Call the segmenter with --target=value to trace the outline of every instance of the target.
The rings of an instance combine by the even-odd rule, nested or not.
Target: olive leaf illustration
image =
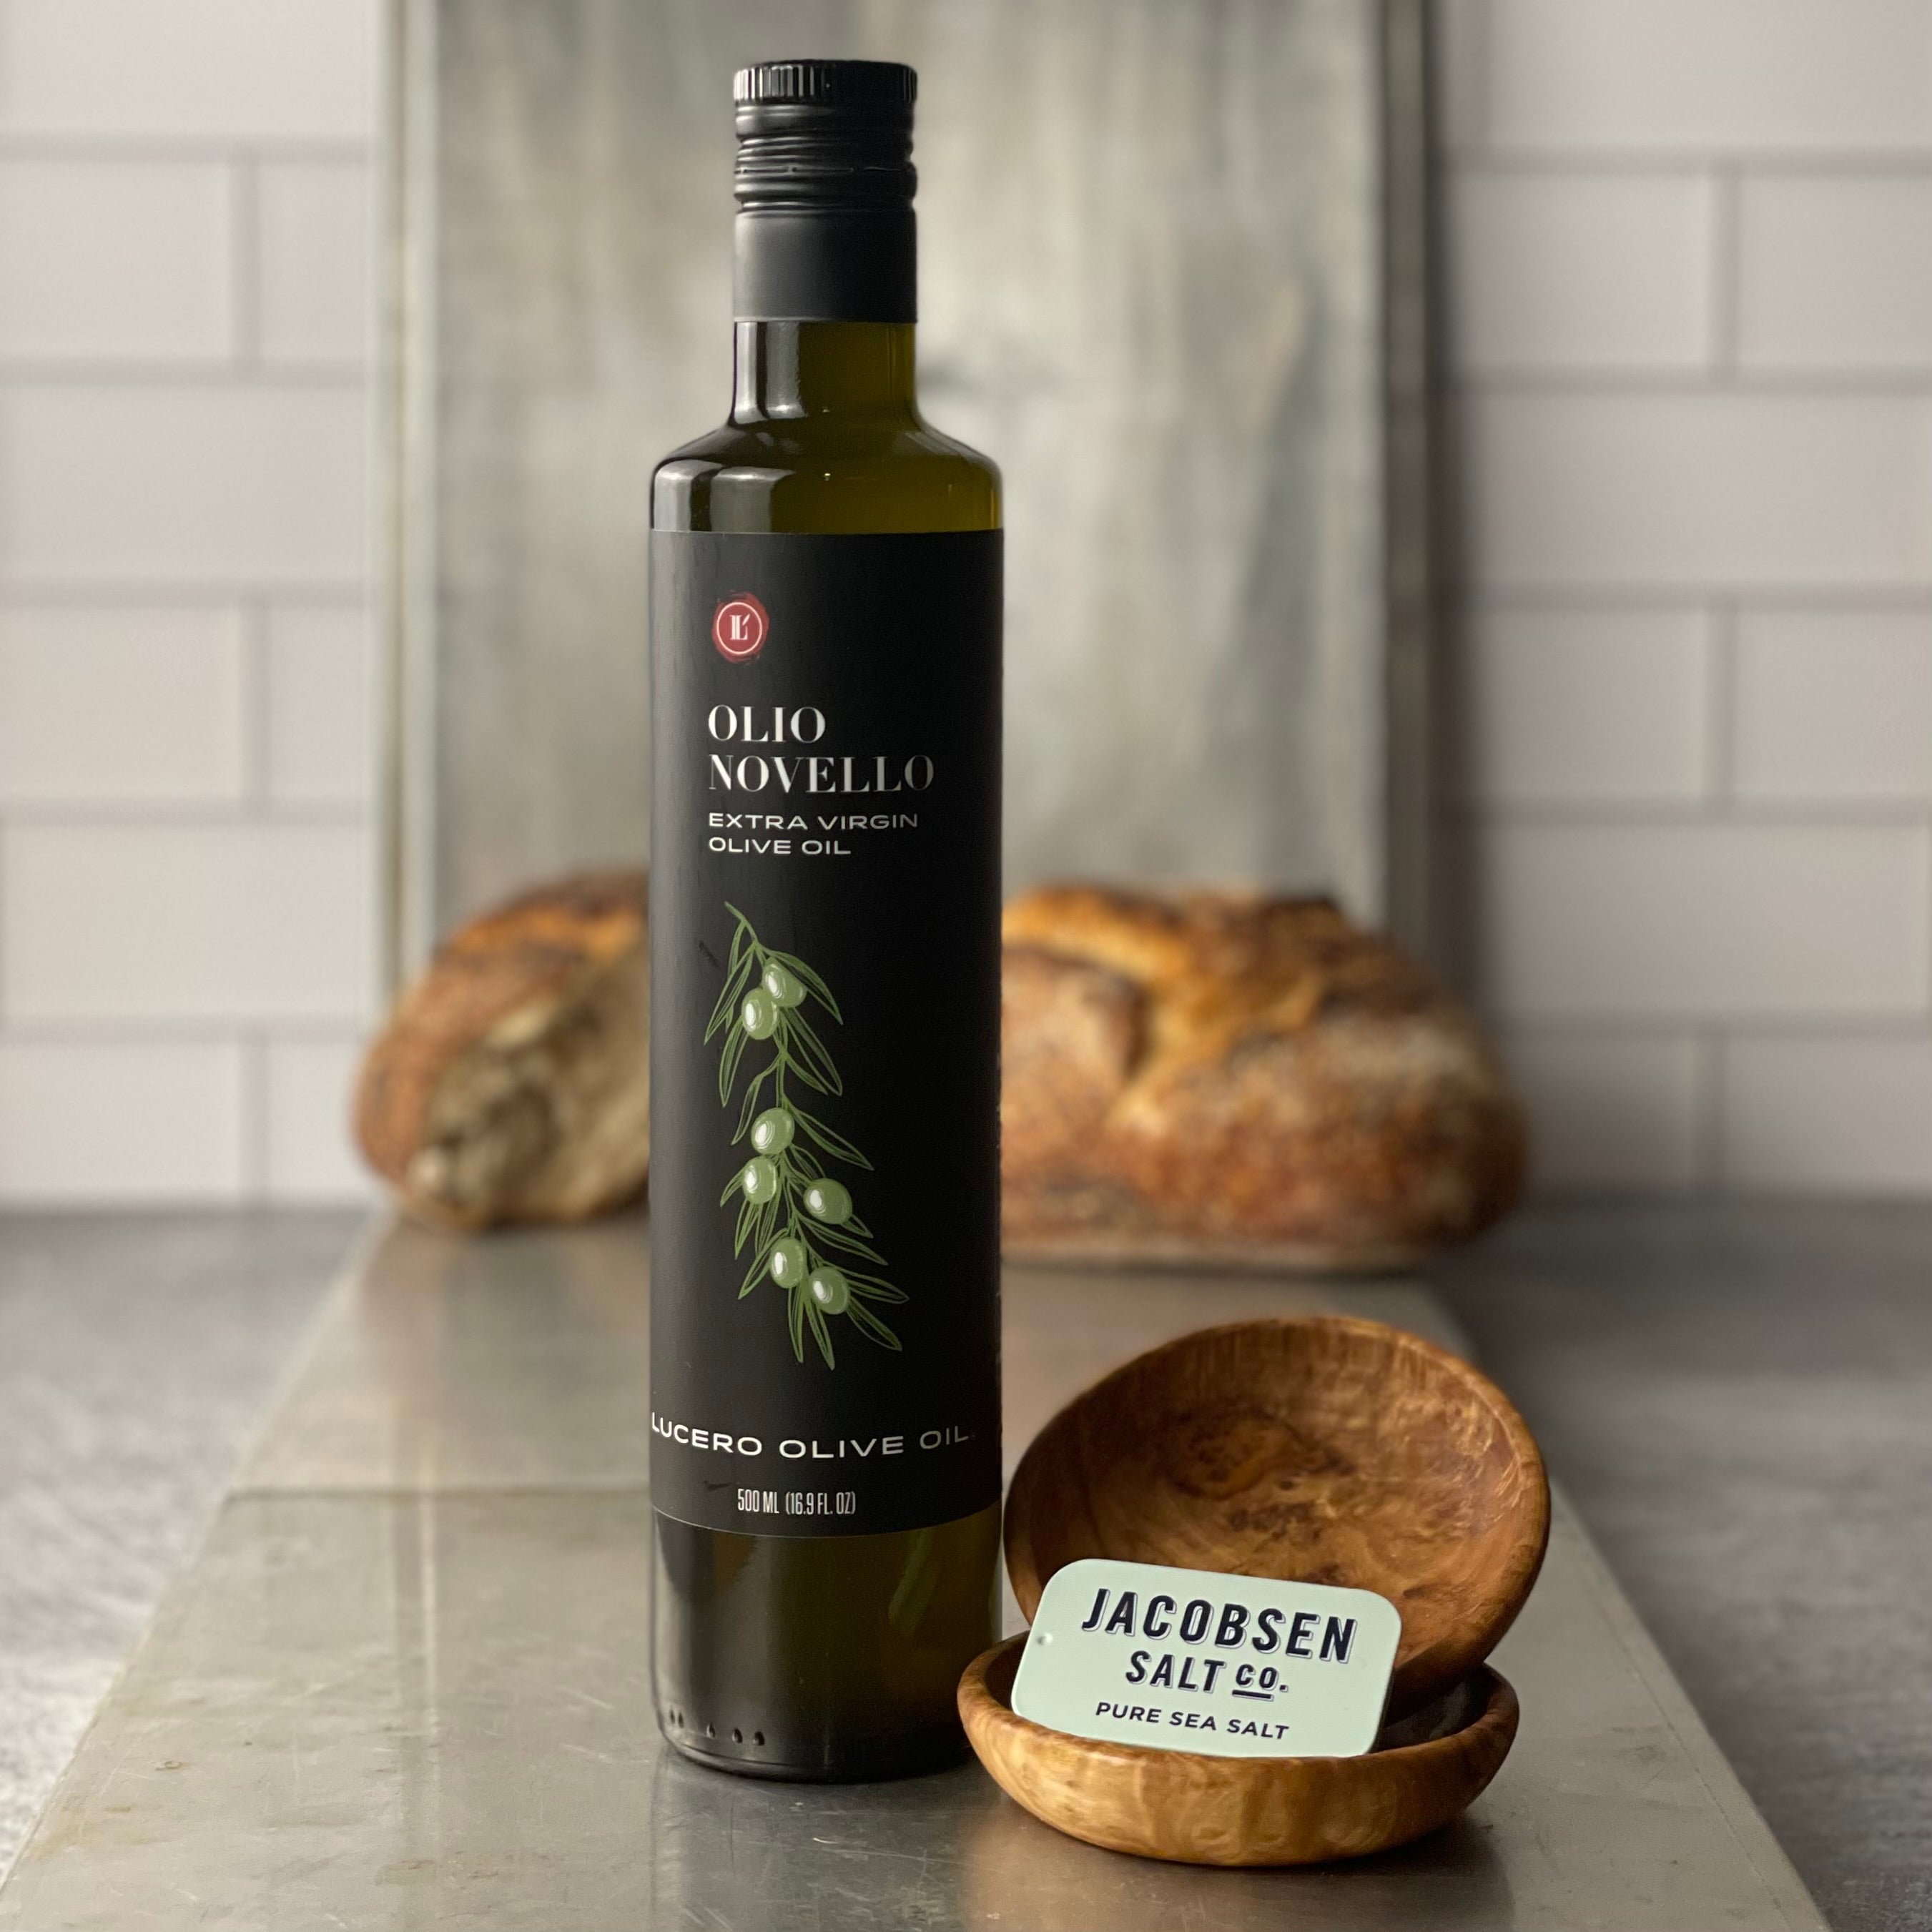
[[[908,1298],[883,1276],[854,1264],[887,1267],[846,1185],[828,1172],[827,1159],[870,1172],[872,1166],[856,1147],[801,1104],[800,1093],[836,1098],[844,1092],[836,1064],[804,1010],[809,1000],[841,1026],[843,1016],[825,980],[796,956],[763,945],[746,916],[728,903],[736,923],[722,988],[703,1036],[706,1044],[723,1034],[718,1074],[720,1106],[739,1108],[734,1145],[748,1141],[751,1154],[733,1173],[720,1196],[720,1207],[740,1202],[733,1253],[752,1255],[738,1294],[741,1300],[767,1279],[785,1292],[789,1332],[795,1356],[802,1363],[808,1327],[827,1366],[836,1367],[830,1322],[842,1316],[870,1342],[896,1352],[902,1345],[877,1310]],[[768,1046],[771,1057],[738,1087],[748,1059]]]

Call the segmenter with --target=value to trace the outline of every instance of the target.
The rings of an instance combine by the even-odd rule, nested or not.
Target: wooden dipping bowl
[[[1049,1576],[1067,1562],[1094,1556],[1370,1589],[1392,1600],[1402,1619],[1383,1743],[1358,1759],[1222,1758],[1099,1742],[1049,1730],[1012,1713],[1009,1700],[1023,1637],[986,1654],[968,1670],[958,1694],[962,1719],[980,1759],[1008,1793],[1048,1824],[1110,1848],[1192,1862],[1263,1864],[1360,1855],[1402,1843],[1447,1821],[1484,1788],[1514,1738],[1517,1702],[1504,1680],[1480,1668],[1526,1600],[1542,1562],[1550,1526],[1547,1476],[1529,1430],[1499,1390],[1468,1364],[1409,1333],[1372,1322],[1328,1317],[1256,1322],[1198,1331],[1134,1359],[1075,1399],[1033,1441],[1014,1476],[1006,1505],[1004,1549],[1016,1598],[1030,1622]]]
[[[1526,1426],[1499,1390],[1468,1364],[1410,1333],[1366,1320],[1318,1317],[1249,1322],[1197,1331],[1135,1358],[1076,1398],[1046,1426],[1022,1457],[1008,1494],[1004,1532],[1007,1568],[1020,1609],[1030,1622],[1048,1579],[1065,1563],[1096,1556],[1370,1589],[1394,1602],[1403,1623],[1388,1708],[1398,1716],[1450,1690],[1487,1658],[1524,1603],[1540,1566],[1549,1531],[1549,1492],[1543,1461]]]
[[[961,1716],[979,1759],[1007,1795],[1046,1824],[1107,1850],[1177,1862],[1233,1866],[1296,1865],[1359,1856],[1396,1847],[1438,1828],[1461,1813],[1485,1789],[1509,1750],[1518,1727],[1519,1703],[1508,1682],[1485,1666],[1444,1698],[1386,1732],[1374,1751],[1359,1757],[1225,1758],[1073,1737],[1033,1723],[1011,1709],[1012,1686],[1027,1636],[1021,1634],[982,1655],[968,1669],[958,1694]]]

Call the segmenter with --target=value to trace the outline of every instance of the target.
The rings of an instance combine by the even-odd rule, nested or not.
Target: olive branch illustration
[[[842,1316],[873,1343],[897,1352],[902,1345],[875,1305],[905,1303],[908,1297],[882,1275],[854,1268],[854,1261],[886,1268],[868,1226],[855,1213],[850,1190],[826,1170],[826,1159],[871,1172],[872,1164],[856,1147],[800,1104],[799,1094],[842,1096],[843,1082],[826,1048],[803,1010],[809,1000],[842,1026],[838,1004],[822,977],[796,956],[763,945],[743,913],[727,903],[736,922],[723,987],[706,1028],[704,1043],[724,1034],[718,1073],[720,1106],[730,1109],[750,1046],[769,1044],[772,1058],[752,1074],[740,1098],[734,1146],[749,1140],[751,1156],[734,1171],[719,1198],[722,1208],[740,1198],[734,1255],[752,1254],[737,1298],[742,1300],[766,1278],[785,1292],[791,1346],[801,1364],[808,1325],[828,1367],[837,1365],[830,1322]]]

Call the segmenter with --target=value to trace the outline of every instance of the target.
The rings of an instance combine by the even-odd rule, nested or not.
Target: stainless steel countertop
[[[1537,1633],[1628,1616],[1569,1531],[1504,1664],[1532,1703],[1522,1744],[1470,1821],[1372,1869],[1267,1877],[1174,1874],[1074,1846],[1031,1825],[970,1771],[862,1797],[745,1786],[660,1759],[641,1694],[638,1231],[621,1224],[565,1239],[464,1247],[405,1234],[374,1286],[339,1299],[204,1556],[116,1695],[0,1910],[5,1924],[323,1923],[339,1906],[288,1880],[322,1812],[333,1814],[349,1866],[380,1840],[411,1856],[372,1862],[351,1923],[596,1924],[620,1900],[637,1923],[672,1905],[761,1928],[800,1897],[797,1859],[830,1856],[805,1923],[978,1924],[1001,1907],[989,1874],[1029,1860],[1022,1924],[1272,1922],[1293,1888],[1325,1923],[1687,1924],[1667,1850],[1649,1902],[1616,1905],[1611,1830],[1601,1897],[1551,1918],[1547,1888],[1517,1882],[1510,1833],[1535,1822],[1510,1796],[1552,1784],[1578,1802],[1557,1837],[1574,1852],[1616,1808],[1574,1762],[1536,1756]],[[1778,1516],[1816,1529],[1826,1504],[1776,1458],[1791,1390],[1766,1402],[1764,1354],[1822,1308],[1863,1350],[1792,1342],[1776,1368],[1801,1383],[1801,1449],[1826,1454],[1831,1496],[1899,1432],[1898,1392],[1924,1384],[1931,1215],[1921,1210],[1542,1210],[1448,1272],[1448,1293],[1606,1532],[1704,1704],[1733,1719],[1739,1682],[1764,1689],[1738,1736],[1747,1783],[1784,1802],[1826,1763],[1852,1828],[1805,1866],[1843,1928],[1914,1925],[1906,1795],[1924,1786],[1923,1672],[1872,1686],[1835,1726],[1826,1676],[1857,1677],[1852,1640],[1888,1628],[1901,1656],[1925,1597],[1897,1530],[1840,1585],[1792,1568]],[[0,1745],[0,1804],[32,1804],[170,1567],[180,1559],[352,1223],[337,1216],[0,1218],[0,1688],[40,1720]],[[1267,1284],[1026,1276],[1032,1392],[1017,1391],[1010,1439],[1022,1443],[1067,1377],[1174,1330],[1298,1292]],[[255,1713],[277,1736],[242,1739],[220,1766],[148,1748],[274,1682]],[[1743,1511],[1774,1606],[1725,1586],[1738,1552],[1690,1533],[1720,1508]],[[950,1892],[901,1888],[902,1916],[840,1885],[895,1855],[951,1877]],[[1702,1733],[1638,1631],[1624,1648],[1678,1746]],[[1757,1417],[1744,1468],[1698,1423],[1714,1400],[1708,1380]],[[1888,1498],[1923,1521],[1925,1430]],[[1411,1289],[1355,1290],[1412,1325],[1442,1321]],[[1833,1504],[1840,1554],[1872,1547],[1873,1514]],[[485,1776],[492,1750],[514,1744],[530,1774]],[[182,1899],[197,1854],[230,1885]],[[236,1842],[234,1827],[267,1803],[277,1829]],[[1759,1828],[1748,1810],[1715,1828],[1736,1848]],[[514,1634],[544,1630],[546,1664]],[[1790,1895],[1774,1923],[1811,1923]],[[124,1522],[143,1561],[126,1575]],[[1667,1779],[1659,1816],[1684,1811]],[[110,1747],[115,1795],[98,1787]]]
[[[1486,1366],[1514,1393],[1610,1566],[1833,1924],[1846,1932],[1919,1932],[1932,1924],[1932,1204],[1757,1202],[1726,1205],[1626,1202],[1541,1207],[1438,1270],[1438,1288],[1473,1337]]]
[[[164,1590],[189,1561],[365,1214],[159,1212],[0,1214],[0,1871],[10,1860],[116,1673],[148,1623]]]

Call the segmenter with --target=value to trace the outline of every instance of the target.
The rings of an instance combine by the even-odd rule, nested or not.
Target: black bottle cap
[[[917,96],[916,70],[898,63],[845,59],[769,61],[738,70],[734,79],[734,100],[739,104],[774,103],[817,104],[830,107],[862,109],[902,107],[909,112]]]
[[[911,160],[912,116],[917,85],[914,70],[900,64],[844,60],[790,60],[763,63],[740,70],[734,80],[737,136],[735,312],[740,319],[911,321],[915,316],[916,242],[911,204],[917,181]]]

